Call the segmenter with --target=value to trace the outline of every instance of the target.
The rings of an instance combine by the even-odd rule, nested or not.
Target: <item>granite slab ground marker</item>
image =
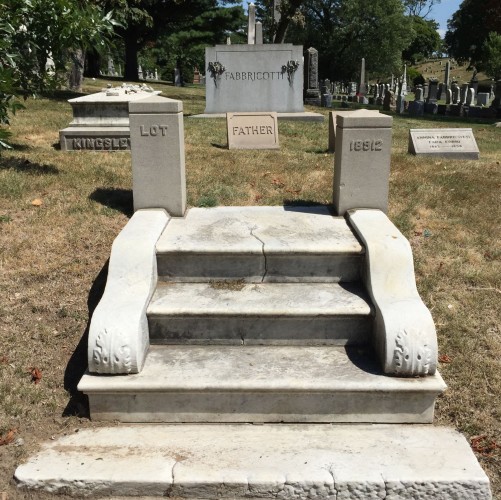
[[[409,139],[408,152],[415,155],[437,156],[460,159],[479,159],[479,151],[471,128],[452,128],[450,129],[410,129],[409,134]]]
[[[279,149],[279,144],[277,118],[277,113],[273,112],[263,113],[252,113],[227,113],[227,131],[228,145],[229,149]]]

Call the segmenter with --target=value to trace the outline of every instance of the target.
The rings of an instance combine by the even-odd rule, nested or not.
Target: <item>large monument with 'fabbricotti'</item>
[[[243,44],[241,45],[218,45],[214,47],[206,48],[206,113],[246,112],[255,111],[273,111],[285,113],[303,113],[303,78],[302,47],[289,44]]]
[[[303,113],[303,74],[302,47],[290,44],[263,44],[261,24],[255,22],[255,5],[249,4],[249,15],[248,43],[236,45],[218,45],[206,48],[205,56],[206,62],[206,106],[205,113],[212,114],[231,112],[254,112]]]

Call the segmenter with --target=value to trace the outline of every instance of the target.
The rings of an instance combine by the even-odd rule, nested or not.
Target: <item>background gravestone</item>
[[[473,134],[472,129],[452,128],[448,129],[444,128],[438,129],[410,129],[409,133],[408,152],[415,155],[431,156],[461,159],[479,159],[479,151]]]
[[[124,84],[119,87],[111,87],[96,93],[68,100],[71,105],[73,114],[73,118],[68,127],[59,131],[61,150],[66,151],[74,150],[113,151],[130,150],[129,111],[129,102],[142,99],[152,95],[161,93],[143,84],[137,85]]]
[[[303,76],[302,47],[289,44],[278,44],[240,45],[218,45],[206,48],[205,54],[206,66],[206,106],[205,113],[248,112],[273,111],[281,113],[298,113],[304,111],[303,98]]]
[[[304,58],[305,63],[304,80],[304,94],[305,102],[318,105],[319,104],[320,96],[318,74],[318,51],[311,47],[306,52]]]

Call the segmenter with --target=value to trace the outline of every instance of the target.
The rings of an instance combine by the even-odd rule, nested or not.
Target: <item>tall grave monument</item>
[[[206,49],[205,53],[207,74],[206,87],[206,106],[205,113],[209,114],[244,111],[244,112],[271,111],[286,113],[300,113],[304,111],[302,85],[303,76],[302,47],[289,44],[269,44],[263,45],[249,44],[247,45],[218,45]]]
[[[323,115],[304,112],[303,97],[303,60],[302,47],[290,44],[263,44],[262,27],[260,23],[255,21],[255,6],[251,2],[249,6],[248,35],[247,44],[231,45],[218,45],[206,48],[205,54],[206,76],[206,108],[204,117],[218,114],[236,112],[279,112],[279,118],[323,120]],[[319,98],[317,73],[315,73],[316,80],[315,95]]]
[[[359,101],[362,103],[367,103],[366,101],[367,88],[365,76],[365,58],[362,58],[361,63],[360,83],[359,84],[358,91]]]
[[[304,57],[305,64],[304,83],[304,98],[306,103],[316,105],[320,105],[320,95],[318,73],[318,52],[315,48],[311,47],[306,50]]]

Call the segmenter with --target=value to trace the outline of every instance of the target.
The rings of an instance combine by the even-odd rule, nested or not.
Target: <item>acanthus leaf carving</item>
[[[395,374],[415,376],[424,376],[430,373],[430,368],[432,364],[432,357],[433,351],[429,345],[424,341],[423,336],[418,329],[404,329],[395,336],[395,345],[393,358],[395,371]]]
[[[108,329],[103,329],[96,338],[95,346],[93,350],[92,358],[98,373],[130,373],[132,370],[132,364],[131,349],[129,345],[125,344],[121,345],[111,356],[112,348],[112,336]]]

